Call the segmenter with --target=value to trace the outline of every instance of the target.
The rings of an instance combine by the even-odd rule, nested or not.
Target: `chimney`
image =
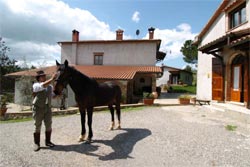
[[[149,33],[149,39],[154,39],[154,32],[155,28],[151,27],[148,29]]]
[[[120,29],[119,28],[116,32],[116,40],[123,40],[123,33],[124,31]]]
[[[79,32],[77,30],[73,30],[72,33],[72,42],[78,42],[79,40]]]

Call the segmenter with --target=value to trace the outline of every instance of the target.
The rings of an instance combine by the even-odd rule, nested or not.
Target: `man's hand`
[[[55,73],[52,75],[52,79],[55,80],[57,77],[57,73]]]
[[[57,78],[57,73],[53,74],[51,78],[42,83],[43,87],[46,87]]]

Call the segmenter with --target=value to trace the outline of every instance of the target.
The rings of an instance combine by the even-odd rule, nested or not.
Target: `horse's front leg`
[[[87,108],[88,122],[89,132],[88,137],[86,143],[91,143],[92,138],[93,136],[92,127],[92,123],[93,111],[93,107],[88,107],[90,108]]]
[[[86,118],[85,120],[86,113],[85,108],[79,108],[80,110],[81,119],[81,123],[82,129],[80,137],[79,135],[79,140],[77,141],[81,142],[85,140],[86,131],[85,126],[85,122]]]

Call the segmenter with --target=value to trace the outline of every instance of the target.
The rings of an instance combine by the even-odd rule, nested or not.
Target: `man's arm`
[[[55,78],[56,80],[57,74],[57,73],[53,74],[51,78],[42,83],[42,85],[45,89]]]

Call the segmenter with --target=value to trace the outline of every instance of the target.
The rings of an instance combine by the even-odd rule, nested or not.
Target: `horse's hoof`
[[[112,125],[109,129],[110,131],[114,130],[113,126]]]
[[[116,130],[117,128],[117,130],[121,130],[121,126],[119,126],[121,125],[117,126]]]
[[[85,135],[80,135],[78,141],[78,142],[82,142],[85,141]]]

